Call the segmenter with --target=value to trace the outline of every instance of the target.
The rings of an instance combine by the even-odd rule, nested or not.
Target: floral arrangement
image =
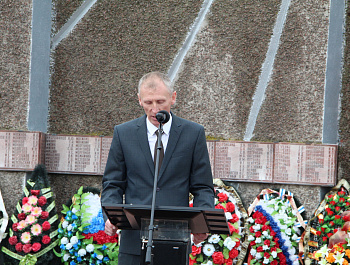
[[[224,210],[230,231],[230,235],[216,234],[209,235],[205,241],[197,245],[192,242],[192,252],[190,255],[190,265],[197,264],[205,264],[209,265],[220,264],[226,265],[241,264],[246,254],[246,249],[242,243],[244,242],[244,233],[243,235],[245,221],[247,218],[247,214],[238,195],[233,187],[228,187],[220,180],[214,180],[215,188],[215,208]],[[192,202],[190,202],[190,206],[192,206]]]
[[[10,226],[7,239],[3,241],[2,252],[6,254],[5,259],[5,264],[46,264],[50,263],[54,264],[58,261],[51,250],[58,244],[57,235],[57,224],[58,217],[55,211],[55,202],[47,179],[47,175],[44,166],[38,165],[33,172],[31,179],[27,181],[23,198],[18,203],[16,208],[17,214],[12,215],[10,222]]]
[[[56,252],[56,254],[64,264],[70,265],[81,264],[89,264],[93,265],[100,264],[104,264],[117,265],[118,261],[118,240],[117,235],[113,236],[108,236],[104,231],[104,223],[100,199],[98,195],[98,191],[90,192],[89,189],[81,187],[73,197],[70,207],[63,205],[63,212],[64,216],[59,226],[58,232],[60,240],[59,243],[61,251],[60,253]]]
[[[302,231],[306,226],[306,220],[305,222],[296,207],[292,194],[282,189],[278,192],[268,189],[262,191],[260,195],[248,209],[250,216],[248,220],[248,228],[249,232],[248,239],[250,249],[248,256],[248,264],[253,264],[257,265],[268,264],[274,265],[283,264],[294,265],[299,264],[298,245]],[[300,210],[304,208],[301,205]]]
[[[325,247],[329,244],[332,237],[342,230],[346,222],[348,217],[343,215],[350,209],[349,185],[346,180],[342,180],[328,193],[327,193],[324,199],[321,203],[319,207],[315,212],[314,216],[310,221],[305,234],[305,260],[311,264],[318,264],[319,256],[315,254],[322,249],[325,251]],[[343,250],[341,247],[336,247],[328,253],[336,253]]]

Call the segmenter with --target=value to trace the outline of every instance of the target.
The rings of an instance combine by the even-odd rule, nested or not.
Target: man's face
[[[143,107],[148,119],[151,123],[157,127],[160,126],[156,118],[156,115],[159,111],[164,110],[170,113],[171,106],[175,103],[176,99],[176,92],[170,93],[168,89],[162,81],[156,77],[146,79],[140,88],[140,93],[138,94],[139,104]]]

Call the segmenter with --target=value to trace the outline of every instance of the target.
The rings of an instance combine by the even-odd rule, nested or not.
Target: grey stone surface
[[[17,203],[21,200],[23,195],[23,191],[26,175],[26,173],[22,172],[10,172],[0,171],[0,187],[2,195],[6,210],[9,216],[9,217],[13,214],[17,214],[16,207]]]

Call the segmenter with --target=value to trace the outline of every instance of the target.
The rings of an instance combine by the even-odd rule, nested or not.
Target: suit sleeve
[[[119,204],[123,203],[123,196],[126,186],[126,170],[125,161],[122,148],[120,142],[117,126],[114,129],[114,133],[106,165],[105,170],[102,181],[102,185],[101,204]]]
[[[201,207],[214,208],[214,195],[213,180],[209,158],[204,129],[201,125],[201,128],[198,134],[193,155],[192,167],[191,167],[190,190],[194,197],[194,207]]]

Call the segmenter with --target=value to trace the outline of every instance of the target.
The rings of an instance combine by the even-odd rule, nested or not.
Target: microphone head
[[[163,110],[159,111],[156,115],[156,118],[158,122],[164,124],[169,121],[170,117],[170,115],[167,111]]]

